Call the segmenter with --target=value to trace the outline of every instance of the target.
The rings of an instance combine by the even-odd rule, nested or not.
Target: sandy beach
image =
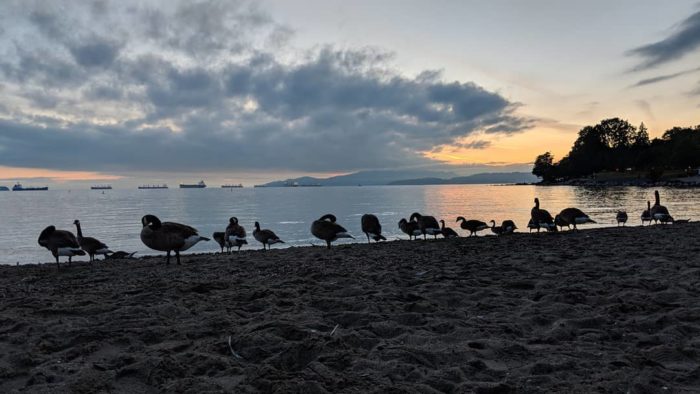
[[[234,255],[184,255],[183,264],[166,266],[162,257],[65,265],[0,266],[0,392],[213,392],[358,392],[487,393],[593,392],[610,393],[698,393],[700,386],[700,223],[679,225],[584,230],[577,233],[523,234],[501,237],[347,245],[329,251],[318,246],[267,251],[249,250]]]

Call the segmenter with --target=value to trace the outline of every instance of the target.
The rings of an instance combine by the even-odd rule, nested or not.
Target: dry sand
[[[54,264],[0,268],[0,392],[424,392],[530,393],[549,392],[676,393],[700,391],[700,224],[691,224],[643,228],[615,228],[553,234],[517,234],[512,236],[343,246],[330,251],[317,247],[245,252],[232,255],[188,255],[182,265],[165,266],[163,258],[73,264],[57,270]]]

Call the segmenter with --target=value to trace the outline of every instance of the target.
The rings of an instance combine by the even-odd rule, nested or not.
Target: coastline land
[[[299,247],[267,251],[245,251],[234,255],[208,254],[183,255],[183,265],[166,265],[162,256],[88,263],[28,265],[0,265],[0,392],[356,392],[487,393],[560,392],[691,393],[700,389],[700,222],[662,226],[614,228],[538,234],[516,233],[511,236],[343,245],[329,250],[319,247]]]

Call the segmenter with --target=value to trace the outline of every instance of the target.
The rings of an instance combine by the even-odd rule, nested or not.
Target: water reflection
[[[524,231],[535,196],[539,197],[543,208],[554,214],[565,208],[573,206],[582,209],[599,223],[593,226],[613,226],[617,210],[626,210],[630,216],[629,225],[638,225],[640,212],[645,209],[647,200],[653,201],[653,189],[630,187],[596,188],[559,186],[548,187],[468,185],[441,185],[437,186],[375,186],[353,187],[227,189],[112,190],[103,194],[87,190],[35,192],[0,192],[0,250],[3,263],[51,261],[50,253],[38,246],[36,240],[41,229],[50,224],[74,231],[73,220],[80,219],[86,235],[97,237],[115,249],[152,253],[140,243],[140,218],[147,213],[155,214],[165,221],[175,221],[192,225],[205,235],[224,230],[230,216],[237,216],[250,235],[254,221],[259,221],[263,227],[272,229],[287,242],[286,246],[321,244],[308,233],[311,222],[326,213],[334,213],[342,224],[361,241],[360,216],[365,213],[374,213],[380,218],[387,239],[406,238],[397,227],[398,221],[416,211],[445,220],[448,227],[458,229],[454,222],[457,216],[486,221],[512,219]],[[694,189],[660,189],[662,201],[676,218],[700,218],[700,194]],[[217,250],[216,243],[197,244],[192,250],[196,252]],[[259,248],[251,237],[248,248]]]

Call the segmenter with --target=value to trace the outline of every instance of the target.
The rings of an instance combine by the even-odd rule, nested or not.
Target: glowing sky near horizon
[[[173,2],[8,2],[0,20],[0,180],[39,178],[64,182],[133,179],[189,180],[207,176],[222,180],[256,183],[286,176],[336,174],[368,169],[435,168],[467,173],[486,170],[527,170],[535,156],[548,150],[560,157],[566,153],[580,128],[610,117],[621,117],[636,125],[644,121],[653,137],[672,127],[700,124],[700,7],[695,0],[667,2],[622,0],[581,2],[496,0],[492,1],[413,1],[267,0],[260,2],[233,1]]]

